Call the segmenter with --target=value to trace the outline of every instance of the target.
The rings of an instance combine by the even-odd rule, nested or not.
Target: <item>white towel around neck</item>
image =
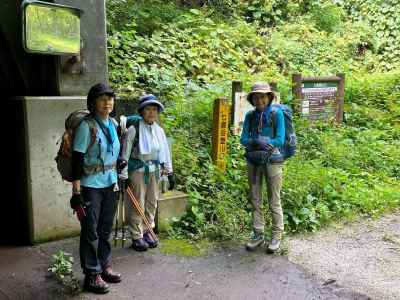
[[[144,122],[145,121],[140,121],[139,126],[139,150],[140,154],[145,155],[151,154],[159,151],[159,156],[158,158],[160,163],[164,163],[168,166],[165,166],[172,171],[171,157],[170,154],[168,142],[163,129],[155,122],[151,125]]]

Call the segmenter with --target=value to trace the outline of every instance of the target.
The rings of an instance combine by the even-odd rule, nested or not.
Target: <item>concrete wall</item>
[[[75,234],[79,232],[79,223],[76,218],[72,213],[69,202],[71,194],[71,183],[63,182],[56,168],[56,164],[54,159],[60,146],[56,144],[64,130],[64,122],[69,113],[77,109],[86,108],[86,99],[83,97],[26,97],[24,101],[27,151],[28,204],[29,210],[31,232],[30,233],[31,242],[35,243],[59,238]]]
[[[60,84],[60,95],[86,95],[91,86],[99,82],[107,82],[108,78],[106,38],[106,31],[105,0],[55,0],[54,3],[67,5],[79,8],[84,11],[81,17],[81,38],[82,42],[81,61],[74,66],[71,73],[62,73],[61,69],[69,57],[60,57]],[[78,73],[82,67],[83,73]]]
[[[22,17],[21,4],[23,0],[0,0],[0,78],[4,77],[0,82],[0,87],[3,93],[12,96],[45,96],[86,95],[91,86],[99,82],[107,82],[108,78],[106,38],[106,25],[105,0],[62,0],[46,1],[80,8],[83,12],[81,19],[81,33],[82,47],[80,61],[71,65],[67,71],[64,67],[71,56],[59,56],[39,54],[30,54],[25,52],[22,46]]]
[[[169,226],[172,222],[174,218],[180,217],[185,214],[187,208],[188,200],[188,195],[184,193],[177,191],[168,191],[164,194],[161,194],[159,199],[158,204],[155,223],[156,223],[156,230],[160,232],[166,232]]]

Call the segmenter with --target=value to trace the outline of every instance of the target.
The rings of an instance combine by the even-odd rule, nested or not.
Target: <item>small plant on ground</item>
[[[48,270],[51,274],[55,276],[58,281],[66,288],[66,290],[75,295],[80,293],[81,289],[79,281],[74,274],[73,270],[73,266],[74,258],[67,253],[61,250],[60,249],[57,253],[52,255],[52,262],[49,267]]]

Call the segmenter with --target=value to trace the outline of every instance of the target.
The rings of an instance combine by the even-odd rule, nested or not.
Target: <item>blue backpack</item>
[[[275,115],[277,110],[280,109],[282,110],[284,118],[285,134],[285,138],[283,146],[279,148],[279,150],[284,160],[285,160],[295,155],[297,147],[297,139],[293,123],[293,114],[291,108],[285,105],[281,104],[272,104],[270,114],[270,123],[276,136],[275,121]],[[251,124],[256,124],[255,117],[255,110],[251,116]],[[269,158],[264,158],[262,159],[258,158],[255,160],[260,160],[262,165],[266,163],[264,162],[269,160]]]
[[[272,104],[271,109],[272,125],[275,131],[274,125],[275,123],[275,113],[279,108],[283,111],[285,130],[285,137],[284,146],[280,147],[280,151],[283,156],[284,160],[285,160],[295,155],[297,150],[297,139],[293,123],[293,113],[291,108],[286,105],[282,104]]]

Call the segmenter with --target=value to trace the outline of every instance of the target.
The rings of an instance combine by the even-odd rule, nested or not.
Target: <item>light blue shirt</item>
[[[248,112],[245,117],[243,128],[240,141],[243,146],[247,147],[253,139],[260,138],[266,138],[270,144],[276,147],[281,147],[284,145],[285,137],[285,128],[284,117],[283,112],[281,108],[277,108],[275,114],[275,132],[269,123],[269,119],[271,116],[271,106],[267,106],[264,112],[262,127],[260,133],[257,132],[257,126],[260,119],[260,112],[256,110],[254,114],[254,110]],[[256,120],[251,120],[254,116]]]
[[[101,157],[104,161],[104,165],[110,165],[115,164],[119,155],[120,145],[115,126],[111,123],[111,127],[114,132],[115,139],[114,140],[112,150],[111,152],[107,152],[107,139],[100,127],[96,122],[97,129],[96,142],[89,148],[92,138],[88,123],[84,120],[76,130],[74,140],[73,151],[84,153],[84,164],[89,165],[102,164],[99,158],[99,148]],[[102,188],[109,187],[117,182],[117,173],[115,169],[110,169],[90,175],[84,175],[81,179],[81,186],[96,188]],[[108,121],[112,122],[110,118],[106,121],[104,121],[105,126],[108,126]]]

